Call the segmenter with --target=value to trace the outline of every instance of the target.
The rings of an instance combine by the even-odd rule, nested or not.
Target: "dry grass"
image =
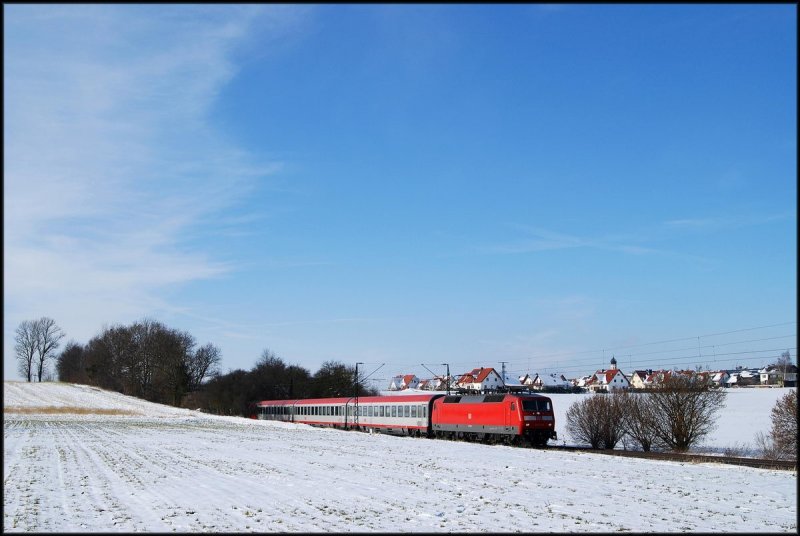
[[[141,413],[129,410],[94,408],[75,407],[63,406],[33,406],[27,407],[15,406],[3,407],[3,413],[28,414],[61,414],[102,415],[142,415]]]

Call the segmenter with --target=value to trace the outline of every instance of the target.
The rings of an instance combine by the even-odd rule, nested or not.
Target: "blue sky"
[[[151,317],[221,347],[224,370],[252,367],[265,348],[314,372],[324,361],[361,362],[380,379],[401,373],[431,374],[419,364],[450,363],[453,373],[506,362],[508,371],[589,374],[616,356],[624,368],[760,366],[789,348],[796,363],[797,253],[797,34],[795,5],[44,5],[4,5],[4,376],[16,378],[12,333],[21,320],[50,315],[74,341],[85,343],[105,326]]]

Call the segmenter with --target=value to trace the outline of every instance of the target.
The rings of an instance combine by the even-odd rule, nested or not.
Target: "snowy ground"
[[[299,532],[303,531],[366,532],[516,532],[797,532],[797,473],[734,467],[715,464],[691,464],[615,458],[594,454],[556,452],[316,429],[305,426],[214,416],[157,405],[82,386],[4,382],[4,531]],[[709,450],[749,442],[755,431],[768,429],[769,411],[782,390],[742,390],[729,398],[728,407],[720,417],[720,436],[708,442]],[[553,398],[559,414],[565,412],[570,395]],[[741,406],[747,410],[743,415],[728,415]]]

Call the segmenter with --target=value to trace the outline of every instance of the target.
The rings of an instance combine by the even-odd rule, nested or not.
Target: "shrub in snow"
[[[771,411],[772,428],[769,435],[762,433],[756,434],[756,443],[761,451],[764,458],[772,459],[797,460],[797,433],[798,429],[797,414],[798,402],[796,389],[791,389],[788,393],[779,399]]]
[[[678,451],[685,451],[714,430],[716,426],[715,419],[716,413],[725,405],[726,393],[719,389],[712,389],[702,377],[697,375],[672,374],[663,380],[658,387],[648,393],[653,419],[653,431],[658,441],[668,448]]]
[[[566,427],[571,437],[577,441],[590,444],[592,448],[598,448],[613,449],[623,436],[624,432],[622,409],[622,397],[615,393],[610,395],[602,394],[592,395],[580,401],[573,403],[566,413]]]
[[[647,393],[635,393],[626,391],[619,394],[622,411],[623,428],[626,435],[641,446],[642,450],[647,452],[654,448],[658,448],[663,446],[656,433],[654,406],[651,402]]]

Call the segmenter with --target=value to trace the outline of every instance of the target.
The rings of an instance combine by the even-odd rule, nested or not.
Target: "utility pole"
[[[365,363],[359,362],[355,363],[355,367],[354,390],[355,388],[354,397],[353,418],[354,428],[358,430],[358,418],[359,414],[358,401],[358,389],[359,385],[358,368],[359,365],[363,365]]]
[[[447,394],[449,397],[450,393],[450,373],[449,364],[445,363],[442,363],[441,366],[445,366],[446,368],[446,382]],[[430,370],[425,364],[421,364],[423,367],[436,377],[438,375],[437,374]],[[430,365],[433,366],[435,365]]]

